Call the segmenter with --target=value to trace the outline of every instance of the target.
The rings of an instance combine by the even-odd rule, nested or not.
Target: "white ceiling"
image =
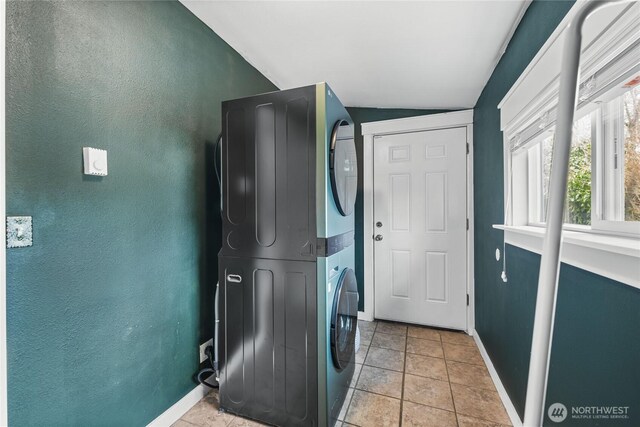
[[[326,80],[346,106],[401,108],[450,108],[473,107],[529,2],[524,0],[480,1],[266,1],[220,1],[182,0],[182,3],[282,90]]]

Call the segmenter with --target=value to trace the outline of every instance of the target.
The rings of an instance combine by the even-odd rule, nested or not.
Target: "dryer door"
[[[357,187],[357,159],[354,138],[353,128],[346,120],[339,120],[334,126],[331,138],[330,147],[330,172],[332,192],[338,211],[344,216],[349,216],[353,211],[356,197]]]
[[[357,324],[357,317],[358,295],[356,278],[353,270],[349,268],[343,271],[337,285],[334,297],[331,319],[331,349],[333,361],[337,370],[341,371],[348,366],[354,356],[355,344],[355,339]]]

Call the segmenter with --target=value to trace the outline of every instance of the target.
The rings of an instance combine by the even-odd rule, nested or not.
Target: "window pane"
[[[587,115],[574,123],[573,136],[570,155],[564,223],[591,225],[591,115]],[[546,215],[549,195],[548,191],[552,159],[553,137],[547,137],[543,142],[543,179],[544,189],[543,194],[545,210],[545,219]]]
[[[640,102],[640,90],[634,88],[623,95],[624,117],[624,208],[626,221],[640,221],[640,129],[639,120],[640,110],[639,106]]]
[[[567,207],[566,211],[565,222],[575,224],[591,224],[591,116],[586,116],[574,123],[573,137],[569,163],[569,171],[567,189]]]
[[[542,164],[543,172],[543,199],[542,203],[543,209],[543,216],[541,219],[542,222],[546,222],[546,216],[549,198],[549,187],[551,168],[552,159],[553,139],[553,134],[542,141]]]

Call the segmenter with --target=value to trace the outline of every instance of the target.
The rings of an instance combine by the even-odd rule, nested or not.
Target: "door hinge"
[[[467,299],[467,306],[469,306],[470,302],[470,298],[469,294],[466,295]]]
[[[469,230],[469,218],[467,218],[466,221],[466,230]]]
[[[466,153],[469,154],[470,150],[470,148],[469,143],[466,143]]]

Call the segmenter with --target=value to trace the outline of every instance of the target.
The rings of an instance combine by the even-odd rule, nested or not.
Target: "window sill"
[[[626,284],[640,289],[640,239],[564,230],[563,235],[563,245],[561,253],[562,262]],[[493,228],[503,230],[506,243],[540,254],[542,249],[546,228],[531,226],[511,226],[496,224]]]

